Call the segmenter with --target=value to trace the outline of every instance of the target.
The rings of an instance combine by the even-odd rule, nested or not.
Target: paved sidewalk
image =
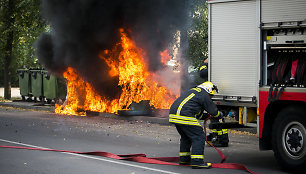
[[[33,102],[35,101],[29,102],[23,101],[18,99],[21,99],[20,91],[19,88],[11,88],[11,96],[13,99],[17,99],[18,100],[14,100],[11,102],[0,102],[0,106],[9,107],[19,108],[24,109],[31,109],[43,111],[47,111],[54,112],[55,107],[54,106],[53,104],[49,104],[38,102]],[[162,118],[159,114],[157,117],[141,116],[126,116],[120,117],[120,118],[132,121],[146,121],[154,123],[163,124],[169,124],[168,119],[167,117],[162,116]],[[103,116],[108,115],[105,113],[93,113],[93,115],[88,115],[91,116]],[[0,87],[0,97],[4,97],[4,88],[2,87]]]
[[[0,102],[0,107],[10,107],[24,109],[28,109],[40,111],[45,111],[54,112],[55,109],[54,104],[48,104],[40,102],[28,101],[24,101],[20,100],[15,100],[7,102]],[[118,118],[130,121],[132,121],[147,122],[160,124],[165,125],[169,125],[167,110],[165,110],[157,113],[153,116],[118,116]],[[90,112],[86,115],[89,117],[97,116],[108,117],[109,115],[113,115],[115,114],[106,113],[102,113]]]
[[[54,106],[54,105],[39,103],[41,102],[28,102],[20,100],[12,100],[14,101],[6,102],[0,102],[0,108],[1,106],[6,107],[10,107],[24,109],[28,109],[40,111],[45,111],[54,112],[55,107]]]
[[[55,106],[54,108],[54,104],[48,104],[40,102],[28,101],[22,101],[21,98],[19,88],[12,88],[12,98],[18,100],[14,100],[10,102],[0,102],[0,107],[10,107],[24,109],[31,109],[41,111],[45,111],[54,112]],[[123,119],[125,120],[132,121],[147,122],[160,124],[165,125],[169,125],[168,116],[168,112],[167,110],[163,110],[163,111],[155,113],[153,116],[118,116],[119,119]],[[256,128],[252,127],[253,128],[234,128],[234,130],[250,132],[256,134]],[[95,116],[99,116],[106,117],[110,115],[114,115],[115,114],[103,113],[96,113],[92,112],[94,113],[88,113],[88,117]],[[4,97],[4,88],[0,88],[0,97]]]

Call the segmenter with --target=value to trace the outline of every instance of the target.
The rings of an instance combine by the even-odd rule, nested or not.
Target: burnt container
[[[43,92],[44,96],[47,100],[48,103],[51,103],[52,100],[56,101],[56,100],[60,99],[64,100],[65,99],[67,94],[67,90],[66,85],[64,79],[51,74],[44,70],[42,71],[43,85]]]

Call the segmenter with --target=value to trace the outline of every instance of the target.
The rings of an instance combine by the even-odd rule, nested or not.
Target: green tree
[[[193,4],[192,13],[192,17],[191,30],[188,31],[188,40],[189,44],[188,55],[190,61],[190,65],[191,65],[196,68],[198,68],[203,64],[204,60],[208,58],[208,10],[206,1],[202,0],[194,0]]]
[[[2,61],[0,61],[1,67],[0,71],[3,76],[0,80],[5,89],[4,94],[5,99],[11,99],[11,91],[12,81],[15,85],[18,78],[16,73],[16,69],[21,68],[25,66],[30,67],[38,67],[37,60],[34,56],[34,51],[33,44],[41,32],[45,30],[46,26],[40,15],[40,0],[0,0],[0,31],[1,35],[0,42],[0,57]]]

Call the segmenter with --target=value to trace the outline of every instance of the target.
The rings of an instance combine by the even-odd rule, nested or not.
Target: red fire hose
[[[52,149],[36,148],[27,147],[15,146],[8,146],[0,145],[0,148],[8,148],[23,149],[32,150],[49,151],[60,152],[73,153],[87,155],[92,155],[104,157],[121,160],[125,160],[137,162],[142,163],[158,164],[163,165],[174,165],[179,166],[178,161],[179,161],[179,157],[146,157],[146,154],[135,154],[117,155],[112,153],[100,151],[84,152],[73,151],[61,150]],[[226,158],[224,154],[218,149],[209,143],[207,142],[210,146],[214,147],[218,152],[221,158],[221,163],[212,163],[212,168],[234,169],[244,170],[252,174],[256,174],[257,173],[253,172],[243,165],[242,164],[232,163],[222,163],[224,162]],[[206,134],[206,119],[204,124],[205,136]],[[184,165],[187,166],[189,165]]]
[[[132,161],[142,163],[158,164],[165,165],[174,165],[178,166],[179,164],[174,162],[176,162],[180,161],[178,157],[148,157],[147,158],[145,154],[135,154],[117,155],[112,153],[100,151],[84,152],[73,151],[61,150],[51,149],[35,148],[16,146],[8,146],[0,145],[0,148],[8,148],[23,149],[32,150],[49,151],[60,152],[73,153],[87,155],[92,155],[105,157],[115,159]],[[212,168],[234,169],[237,169],[244,170],[252,174],[256,174],[257,173],[253,172],[243,165],[234,163],[212,163]]]
[[[207,120],[212,118],[212,116],[209,116],[204,122],[204,127],[205,139],[207,143],[208,144],[212,147],[218,152],[220,157],[221,157],[221,163],[225,162],[226,158],[226,157],[223,153],[222,151],[215,147],[210,143],[207,141],[206,128]]]

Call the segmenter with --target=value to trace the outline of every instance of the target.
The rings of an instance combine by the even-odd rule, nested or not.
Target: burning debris
[[[64,76],[67,80],[68,96],[68,104],[64,106],[57,106],[56,112],[75,115],[85,115],[87,110],[101,112],[115,112],[119,109],[126,109],[133,102],[139,102],[143,100],[149,100],[152,107],[164,109],[169,108],[179,91],[179,75],[166,70],[166,63],[171,57],[167,51],[167,47],[174,33],[182,28],[186,19],[189,1],[183,0],[132,0],[128,1],[124,0],[103,1],[99,0],[73,1],[65,1],[43,0],[42,4],[43,14],[51,26],[51,32],[42,34],[36,44],[39,61],[50,71]]]
[[[150,101],[150,105],[162,109],[169,108],[172,103],[177,96],[171,91],[159,84],[151,78],[153,76],[151,72],[147,71],[142,55],[144,54],[142,50],[136,47],[134,43],[128,38],[125,33],[121,30],[122,39],[121,44],[116,46],[113,51],[105,50],[99,54],[100,58],[105,60],[111,69],[109,72],[109,76],[119,76],[119,81],[118,86],[120,86],[122,90],[121,96],[117,99],[110,100],[107,98],[98,94],[95,90],[89,83],[84,81],[77,73],[76,70],[70,67],[64,72],[64,76],[68,81],[67,87],[68,99],[68,104],[65,106],[57,106],[56,111],[58,113],[76,115],[86,115],[84,111],[109,112],[113,113],[120,109],[128,109],[132,102],[139,102],[143,100],[147,100]],[[118,56],[119,59],[115,59],[111,56]],[[118,55],[117,49],[122,49]]]

